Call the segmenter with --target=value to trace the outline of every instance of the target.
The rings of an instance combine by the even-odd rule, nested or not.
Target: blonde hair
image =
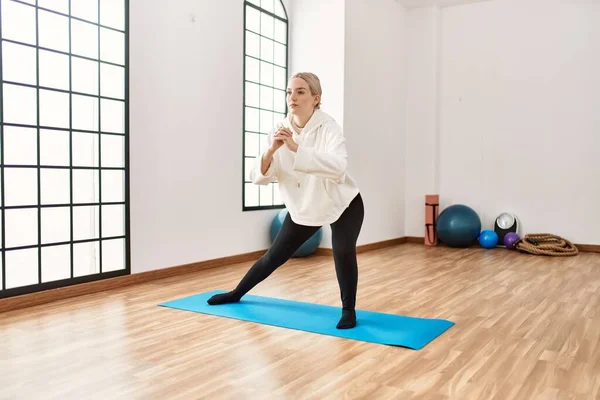
[[[298,72],[293,75],[292,78],[300,78],[306,81],[313,96],[317,95],[322,96],[322,90],[320,80],[316,74],[308,72]],[[315,107],[315,109],[320,109],[321,103],[319,99],[319,103]]]

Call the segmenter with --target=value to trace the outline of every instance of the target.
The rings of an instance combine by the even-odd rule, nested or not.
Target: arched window
[[[288,19],[284,6],[280,0],[246,0],[244,4],[244,81],[243,162],[243,210],[282,208],[282,203],[277,182],[264,186],[252,185],[249,175],[252,165],[268,145],[268,134],[276,122],[284,117],[287,111],[286,96],[286,88],[288,72]]]

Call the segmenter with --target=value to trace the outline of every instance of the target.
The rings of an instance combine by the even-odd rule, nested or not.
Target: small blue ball
[[[489,248],[494,248],[498,243],[499,238],[496,232],[492,230],[486,230],[482,231],[478,239],[480,245],[484,248],[491,249]]]

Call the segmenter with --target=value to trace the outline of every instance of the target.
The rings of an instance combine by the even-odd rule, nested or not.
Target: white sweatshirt
[[[318,108],[299,135],[292,127],[290,114],[278,124],[289,128],[298,147],[297,153],[290,151],[284,143],[274,154],[273,159],[264,176],[261,172],[262,154],[258,157],[250,174],[253,184],[266,185],[270,182],[278,182],[281,196],[292,220],[297,224],[309,226],[321,226],[335,222],[359,192],[356,182],[347,172],[347,153],[342,129],[333,118]],[[269,146],[273,141],[274,130],[269,133]]]

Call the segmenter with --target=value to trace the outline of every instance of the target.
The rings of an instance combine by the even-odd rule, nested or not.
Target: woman
[[[347,171],[347,154],[341,129],[334,119],[320,110],[321,89],[319,77],[311,73],[297,73],[290,79],[287,91],[288,115],[269,136],[269,147],[257,161],[251,173],[253,183],[264,186],[273,181],[278,181],[282,199],[289,212],[278,235],[269,249],[250,269],[232,292],[214,295],[207,301],[211,305],[237,302],[249,291],[287,261],[305,241],[309,239],[322,225],[331,224],[334,260],[342,301],[342,315],[337,325],[338,330],[352,328],[356,325],[355,307],[358,275],[356,244],[364,216],[364,207],[358,187]]]

